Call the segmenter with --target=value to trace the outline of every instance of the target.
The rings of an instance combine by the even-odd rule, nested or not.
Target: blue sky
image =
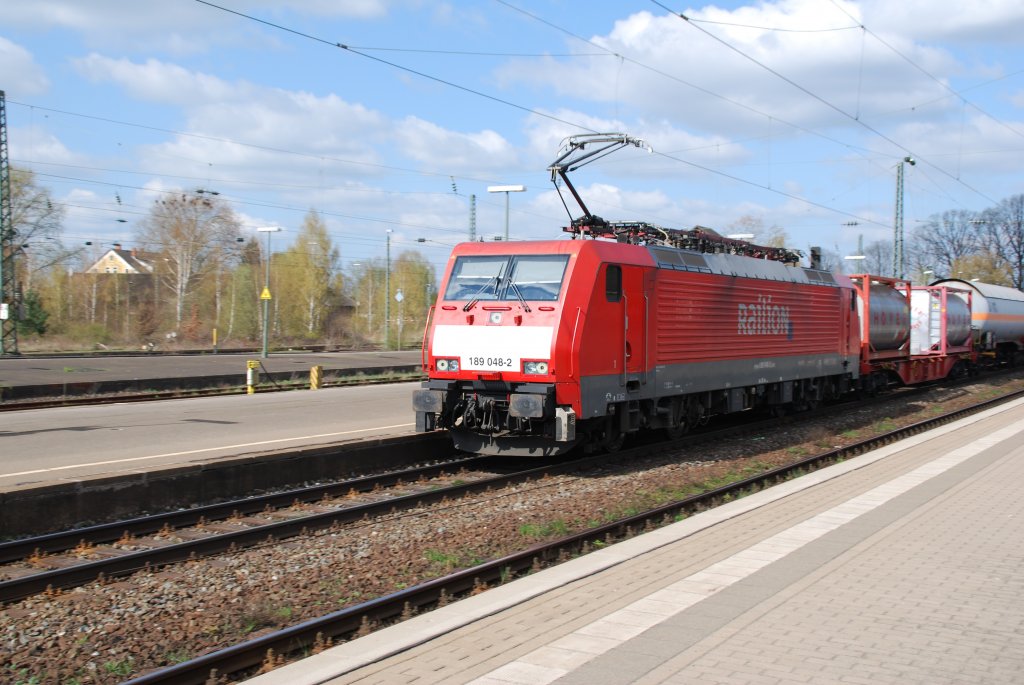
[[[905,222],[908,233],[930,216],[952,209],[980,211],[1024,190],[1021,163],[1024,139],[1024,4],[1017,0],[984,0],[970,5],[943,0],[794,0],[687,5],[663,1],[479,0],[475,2],[429,2],[418,0],[251,0],[140,2],[129,0],[35,0],[0,3],[0,87],[6,91],[11,162],[33,170],[66,209],[65,243],[133,244],[134,227],[162,192],[200,188],[219,191],[248,227],[283,226],[277,247],[287,243],[310,208],[320,211],[341,252],[341,265],[384,255],[386,230],[391,230],[392,250],[418,249],[439,265],[452,245],[468,236],[470,196],[475,194],[477,235],[490,238],[503,232],[505,196],[487,193],[489,184],[523,184],[528,191],[510,196],[512,239],[561,239],[568,218],[546,171],[566,136],[595,131],[621,131],[647,140],[655,153],[626,149],[570,176],[593,212],[608,219],[644,220],[670,227],[710,226],[725,233],[747,232],[746,226],[781,227],[795,249],[819,244],[839,254],[854,254],[858,242],[891,239],[897,162],[911,154],[918,164],[906,167]]]

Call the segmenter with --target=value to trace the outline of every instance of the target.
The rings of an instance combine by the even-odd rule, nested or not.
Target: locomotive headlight
[[[435,359],[435,369],[441,372],[458,372],[460,365],[458,359]]]
[[[549,363],[546,361],[526,361],[523,365],[523,370],[524,374],[541,375],[546,375],[549,370]]]
[[[449,371],[454,372],[459,372],[459,362],[457,359],[449,360]]]
[[[436,362],[436,367],[438,371],[447,371],[449,367],[449,362],[445,359],[437,359]]]

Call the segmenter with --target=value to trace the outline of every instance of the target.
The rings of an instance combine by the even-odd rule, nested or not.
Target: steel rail
[[[348,639],[366,626],[399,621],[401,616],[435,607],[447,598],[456,598],[484,586],[504,582],[542,564],[585,552],[589,545],[622,539],[683,514],[687,515],[710,508],[727,499],[760,489],[916,434],[1014,399],[1024,396],[1024,390],[1016,392],[915,423],[878,436],[803,459],[742,480],[625,518],[497,559],[379,598],[314,619],[172,666],[152,671],[127,681],[121,685],[203,685],[211,677],[238,673],[259,667],[269,650],[278,655],[307,650],[325,639]]]
[[[271,541],[284,539],[346,523],[474,494],[576,469],[606,460],[609,455],[601,455],[555,464],[551,463],[460,484],[324,512],[315,513],[230,532],[211,532],[210,536],[111,557],[7,580],[0,582],[0,605],[52,589],[77,587],[98,579],[124,576],[143,570],[233,551]],[[474,457],[463,461],[467,463],[493,464],[494,457]],[[271,496],[291,504],[295,500],[292,492]],[[193,520],[195,510],[191,510],[156,516],[173,516],[180,513]],[[150,531],[149,517],[137,520]],[[72,538],[84,528],[70,533]],[[438,464],[437,470],[446,470]],[[106,528],[118,526],[110,523]],[[211,505],[222,508],[228,505]]]
[[[413,483],[420,478],[430,478],[461,469],[481,469],[490,463],[486,458],[472,457],[437,464],[198,507],[0,543],[0,562],[11,563],[26,560],[36,553],[58,553],[71,551],[79,545],[109,544],[127,536],[149,535],[167,529],[181,529],[228,519],[232,517],[262,513],[268,508],[281,510],[298,502],[309,503],[355,491],[365,493],[375,489]],[[0,602],[8,602],[53,588],[68,588],[84,584],[100,577],[124,575],[148,567],[155,567],[265,542],[269,536],[275,539],[297,535],[304,530],[314,530],[357,519],[366,514],[372,516],[396,506],[414,506],[409,502],[417,500],[432,501],[435,493],[452,495],[453,489],[443,489],[422,493],[259,525],[232,532],[211,532],[209,537],[128,553],[0,582]]]
[[[200,521],[211,522],[224,520],[237,515],[249,515],[263,512],[268,506],[272,509],[284,508],[296,502],[309,503],[328,497],[344,495],[352,491],[366,492],[378,487],[394,487],[397,483],[413,481],[423,477],[434,477],[454,469],[478,469],[488,464],[487,460],[479,457],[470,457],[435,464],[266,494],[180,510],[160,513],[4,542],[0,543],[0,563],[9,563],[25,559],[36,553],[57,553],[71,550],[81,543],[102,544],[116,541],[126,534],[132,536],[147,535],[162,531],[166,526],[174,529],[197,525]]]

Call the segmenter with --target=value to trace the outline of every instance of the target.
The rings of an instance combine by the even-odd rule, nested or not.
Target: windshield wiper
[[[499,275],[495,275],[488,279],[475,294],[471,300],[463,307],[463,311],[468,311],[472,309],[480,299],[480,295],[491,286],[492,282],[494,283],[495,291],[495,296],[497,293],[497,288],[500,282]]]
[[[509,279],[509,284],[517,296],[521,303],[526,313],[530,313],[531,309],[527,303],[519,288],[515,282]]]

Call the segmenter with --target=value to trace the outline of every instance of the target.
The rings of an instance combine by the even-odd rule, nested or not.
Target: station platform
[[[1018,400],[780,485],[447,606],[247,681],[250,685],[359,684],[588,685],[746,683],[1020,683],[1024,669],[1024,400]]]
[[[0,400],[81,395],[95,393],[173,389],[183,387],[201,388],[245,384],[248,360],[259,361],[261,377],[279,382],[295,378],[308,378],[311,367],[320,365],[325,375],[381,374],[388,372],[414,372],[421,368],[421,350],[397,351],[327,352],[272,352],[267,359],[261,359],[259,352],[208,354],[156,354],[77,356],[51,356],[33,355],[0,357]]]

